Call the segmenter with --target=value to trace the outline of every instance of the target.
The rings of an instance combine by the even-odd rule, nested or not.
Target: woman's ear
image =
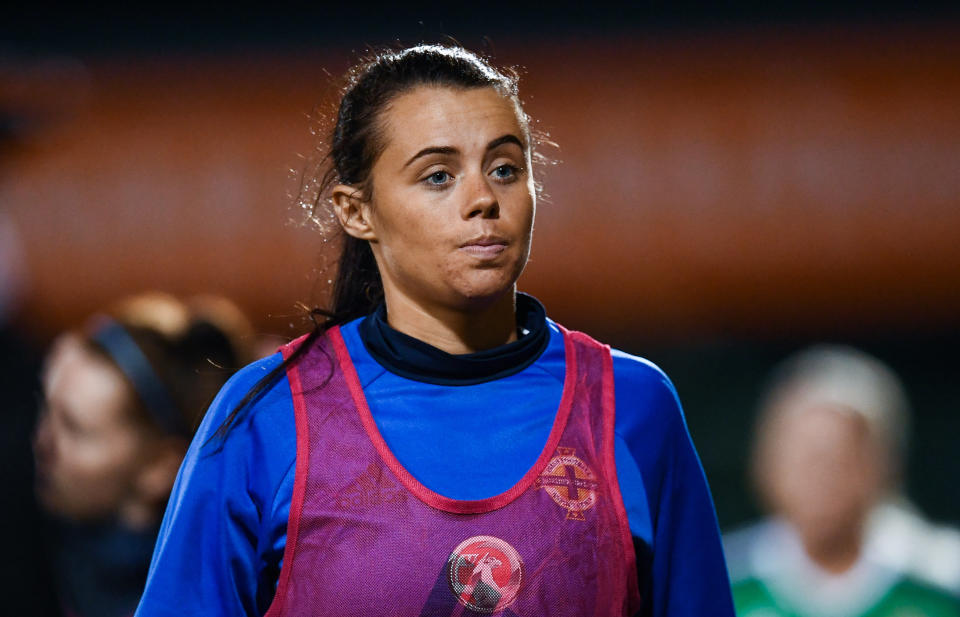
[[[356,238],[371,241],[376,241],[376,234],[371,224],[369,203],[363,200],[361,190],[354,186],[342,184],[338,184],[332,189],[331,198],[334,212],[346,233]]]

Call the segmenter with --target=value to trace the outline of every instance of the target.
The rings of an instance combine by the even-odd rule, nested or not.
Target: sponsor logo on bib
[[[447,572],[450,589],[462,605],[474,611],[488,614],[502,610],[512,603],[516,597],[523,580],[523,565],[519,554],[507,541],[491,536],[475,536],[463,541],[453,551],[447,560]]]

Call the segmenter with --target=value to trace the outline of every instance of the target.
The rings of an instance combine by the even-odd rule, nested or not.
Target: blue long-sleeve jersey
[[[228,414],[255,383],[281,361],[279,353],[243,369],[228,382],[207,413],[181,467],[163,521],[138,616],[263,615],[272,600],[281,564],[294,482],[296,439],[292,398],[286,377],[274,382],[224,440],[212,438]],[[541,453],[555,417],[545,411],[559,406],[565,371],[564,346],[561,331],[548,319],[549,341],[537,360],[516,374],[466,386],[429,383],[390,372],[371,355],[362,342],[358,320],[340,327],[379,431],[400,463],[427,488],[453,499],[481,499],[504,492],[522,477]],[[616,471],[637,553],[644,614],[671,617],[711,615],[733,617],[733,610],[716,520],[705,477],[689,437],[675,389],[661,370],[643,359],[613,351],[616,401]],[[465,452],[476,464],[462,465]]]

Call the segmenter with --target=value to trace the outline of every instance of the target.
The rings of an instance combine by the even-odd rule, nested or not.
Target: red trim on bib
[[[608,487],[610,498],[616,513],[620,529],[625,559],[626,570],[624,574],[630,580],[637,580],[637,568],[635,551],[627,514],[617,478],[615,454],[615,418],[616,414],[615,391],[615,383],[612,357],[609,346],[604,345],[607,351],[603,359],[603,427],[602,454],[609,478]],[[632,606],[640,606],[641,600],[638,585],[630,585],[628,590]]]
[[[565,375],[562,396],[552,429],[545,446],[536,462],[514,486],[501,494],[480,500],[456,500],[439,494],[426,487],[409,473],[396,458],[389,448],[378,429],[370,411],[359,379],[339,329],[331,329],[329,335],[359,414],[361,422],[375,448],[385,464],[408,490],[421,501],[429,506],[443,511],[460,514],[478,514],[502,508],[516,499],[531,486],[546,466],[555,452],[565,428],[572,408],[574,389],[573,380],[577,374],[576,353],[568,331],[561,329],[564,335],[565,353]]]
[[[283,605],[292,570],[306,488],[309,463],[309,433],[306,404],[302,395],[303,390],[299,373],[293,366],[286,370],[293,402],[296,431],[296,452],[295,475],[283,557],[283,562],[274,599],[264,617],[274,617],[282,614]],[[309,335],[304,335],[285,345],[280,349],[285,362]]]

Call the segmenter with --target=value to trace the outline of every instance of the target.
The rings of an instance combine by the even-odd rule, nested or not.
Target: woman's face
[[[129,406],[132,394],[119,372],[110,362],[88,350],[78,338],[69,335],[57,342],[48,360],[43,383],[46,405],[37,428],[34,445],[37,467],[37,493],[41,503],[51,512],[75,520],[89,520],[108,517],[116,512],[133,491],[134,478],[140,466],[144,437],[130,418]]]
[[[381,273],[388,303],[398,294],[424,308],[434,306],[462,309],[487,305],[512,289],[528,258],[535,210],[535,194],[530,162],[530,145],[515,104],[492,88],[462,89],[422,86],[393,99],[381,117],[385,147],[372,170],[372,199],[365,207],[371,230],[371,245]]]
[[[883,492],[883,468],[882,457],[863,419],[851,411],[798,395],[784,401],[767,429],[760,459],[766,497],[775,510],[793,523],[807,544],[828,545],[848,533],[857,533],[871,508]]]

